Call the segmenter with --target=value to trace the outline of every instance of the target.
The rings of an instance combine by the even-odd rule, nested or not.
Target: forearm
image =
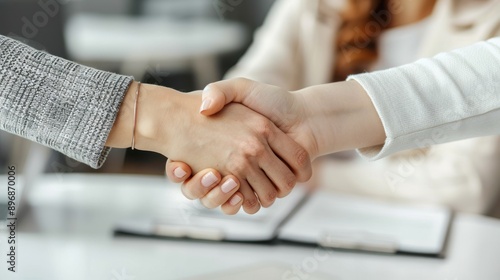
[[[356,81],[351,81],[310,87],[296,92],[297,95],[305,105],[307,124],[310,128],[316,142],[317,154],[322,155],[343,150],[374,146],[384,143],[385,137],[385,132],[379,117],[369,97],[362,87]]]
[[[311,127],[320,155],[346,149],[359,148],[362,154],[370,159],[377,159],[401,150],[417,148],[474,137],[500,134],[500,90],[500,38],[492,40],[448,53],[444,53],[430,59],[424,59],[408,65],[383,71],[352,76],[351,81],[311,87],[297,92],[304,100],[307,113],[307,124]]]
[[[401,150],[417,148],[474,137],[500,134],[500,70],[500,37],[447,53],[443,53],[429,59],[423,59],[411,64],[383,71],[359,75],[350,77],[362,84],[371,98],[382,121],[387,135],[385,145],[362,150],[363,155],[371,159],[378,159]]]

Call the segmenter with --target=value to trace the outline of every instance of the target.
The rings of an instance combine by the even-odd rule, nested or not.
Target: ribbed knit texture
[[[382,121],[387,137],[384,145],[362,149],[359,152],[366,158],[374,160],[381,158],[402,150],[425,147],[437,144],[476,137],[500,134],[500,38],[494,38],[487,41],[477,43],[471,46],[440,54],[432,58],[419,60],[414,63],[378,72],[356,75],[349,77],[360,83],[370,97]]]
[[[116,117],[125,94],[133,78],[102,71],[80,65],[34,49],[14,40],[0,35],[0,129],[18,135],[54,149],[74,159],[89,165],[94,168],[99,168],[105,160],[110,149],[104,146]]]

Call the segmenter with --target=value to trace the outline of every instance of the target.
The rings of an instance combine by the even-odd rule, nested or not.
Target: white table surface
[[[24,220],[18,233],[18,273],[7,272],[5,261],[0,264],[0,279],[74,280],[85,279],[127,280],[156,279],[181,279],[200,276],[196,279],[209,279],[202,275],[235,271],[251,267],[259,268],[267,264],[279,271],[276,275],[260,276],[260,279],[314,279],[311,275],[322,274],[328,277],[320,279],[396,279],[477,280],[500,279],[500,221],[479,216],[460,214],[454,220],[446,258],[440,259],[410,256],[369,254],[353,252],[322,250],[312,247],[258,245],[159,240],[127,237],[112,237],[112,224],[123,217],[157,215],[171,207],[162,204],[162,195],[165,191],[166,179],[159,177],[74,175],[53,175],[40,178],[28,193],[27,202],[33,207]],[[5,257],[5,229],[0,234],[0,254]],[[312,273],[285,275],[287,271],[292,272],[295,267],[301,267],[303,272],[308,270]],[[251,274],[237,279],[255,279]],[[6,182],[4,176],[0,182]]]

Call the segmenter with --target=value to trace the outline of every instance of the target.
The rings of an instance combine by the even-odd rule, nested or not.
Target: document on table
[[[375,201],[371,199],[345,195],[322,193],[316,193],[301,208],[297,213],[280,228],[279,238],[283,240],[318,244],[328,247],[386,252],[405,252],[423,254],[440,254],[444,246],[451,218],[451,211],[445,208],[437,207],[417,207],[385,202]]]
[[[118,232],[145,235],[153,235],[177,238],[188,238],[210,240],[220,240],[233,241],[256,242],[268,241],[274,239],[281,224],[306,197],[306,191],[302,188],[297,188],[288,196],[284,199],[277,200],[271,208],[264,208],[254,215],[249,215],[241,211],[235,215],[231,216],[226,215],[219,209],[208,209],[203,206],[197,201],[191,201],[186,199],[182,194],[179,188],[169,188],[169,192],[166,196],[165,200],[165,204],[171,206],[168,210],[157,217],[146,220],[142,218],[138,219],[125,220],[119,223],[116,229]]]
[[[178,189],[172,189],[167,201],[171,206],[167,212],[158,217],[147,220],[133,220],[120,222],[117,227],[117,232],[145,235],[220,241],[257,242],[276,240],[318,245],[327,247],[393,253],[400,252],[431,255],[440,255],[443,250],[452,215],[449,209],[442,207],[416,207],[399,203],[385,202],[356,196],[336,194],[323,191],[308,194],[304,188],[296,187],[292,194],[275,202],[272,207],[265,209],[254,215],[249,215],[241,211],[235,216],[226,216],[219,209],[213,210],[206,209],[198,203],[186,200]]]

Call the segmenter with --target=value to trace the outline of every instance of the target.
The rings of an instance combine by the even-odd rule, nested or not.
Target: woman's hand
[[[200,109],[201,113],[208,116],[216,113],[229,103],[234,102],[241,103],[255,111],[263,113],[283,131],[305,149],[311,158],[315,158],[318,152],[316,141],[307,121],[305,104],[301,95],[289,92],[278,87],[258,83],[245,79],[235,79],[211,84],[204,91],[204,101]],[[221,195],[220,190],[225,181],[229,180],[229,177],[222,178],[215,169],[207,169],[191,177],[192,171],[188,164],[169,160],[166,167],[167,176],[174,182],[184,182],[182,188],[185,194],[198,194],[187,196],[191,198],[200,198],[204,205],[218,206],[222,204],[222,210],[227,214],[234,214],[238,212],[239,205],[232,203],[238,200],[235,196]],[[203,188],[200,183],[203,176],[211,173],[222,179],[214,183],[213,188]],[[304,177],[297,169],[297,180],[303,183],[311,177],[306,173]],[[290,192],[281,192],[278,197],[283,197]]]
[[[244,200],[243,207],[247,213],[256,213],[260,207],[259,202],[265,207],[270,206],[276,198],[287,195],[296,183],[296,173],[301,178],[308,178],[311,174],[310,160],[306,151],[281,131],[268,119],[244,106],[237,104],[231,104],[215,116],[208,118],[198,113],[201,103],[201,95],[185,95],[169,89],[144,84],[141,88],[138,102],[136,135],[136,149],[158,152],[173,160],[188,162],[195,173],[209,167],[215,167],[224,175],[235,175],[226,177],[220,189],[220,194],[230,196],[236,201],[239,194],[233,196],[239,188]],[[108,142],[115,146],[127,147],[131,137],[131,131],[126,124],[133,124],[133,115],[128,108],[134,104],[127,94]],[[205,195],[221,179],[216,172],[209,172],[199,178],[204,188],[196,190],[184,189],[184,194],[189,198],[194,199]],[[207,199],[205,206],[214,207],[221,205],[220,200],[213,204]],[[235,204],[240,206],[242,201]]]
[[[385,135],[380,119],[370,99],[362,87],[355,81],[337,83],[312,87],[292,93],[276,87],[259,83],[245,79],[233,79],[212,84],[207,87],[203,94],[203,104],[201,108],[201,113],[207,115],[215,113],[231,101],[241,103],[269,118],[279,127],[307,150],[312,159],[320,155],[348,149],[366,147],[383,143]],[[188,166],[182,163],[169,161],[166,168],[168,177],[175,182],[181,182],[188,178],[192,172]],[[184,183],[183,188],[194,191],[200,188],[199,181],[193,178]],[[223,208],[224,212],[231,214],[238,210],[226,203]],[[173,170],[183,170],[184,176],[176,176]],[[201,199],[207,200],[207,196]],[[211,193],[210,197],[215,197]]]
[[[200,109],[200,113],[206,116],[210,116],[218,112],[228,104],[233,103],[240,103],[264,116],[270,120],[279,128],[306,149],[312,160],[318,156],[318,145],[311,127],[308,116],[309,115],[307,103],[305,99],[305,95],[299,92],[291,92],[275,86],[265,84],[242,78],[238,78],[214,83],[207,86],[203,92],[203,101]],[[298,178],[302,181],[309,178]]]

